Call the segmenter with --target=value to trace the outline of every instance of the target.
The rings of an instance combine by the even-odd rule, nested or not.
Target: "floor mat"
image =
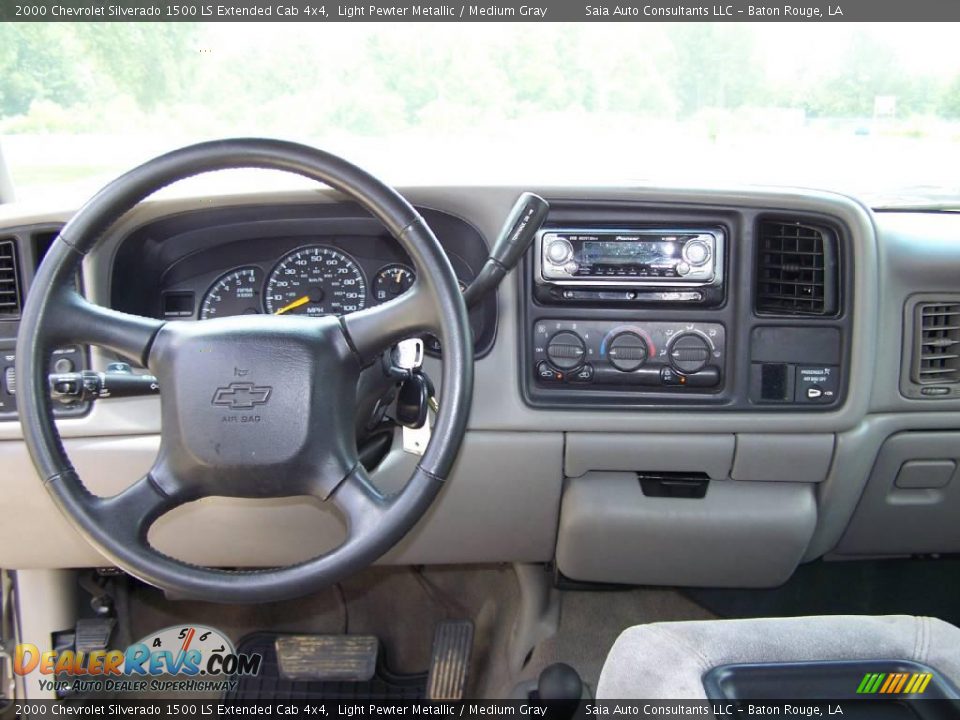
[[[800,566],[791,578],[779,588],[760,590],[732,589],[690,589],[685,591],[688,596],[721,617],[732,618],[767,617],[833,614],[863,614],[872,615],[903,614],[932,616],[960,626],[960,584],[956,580],[960,575],[960,558],[814,562]]]
[[[401,674],[426,672],[430,665],[433,635],[430,630],[445,619],[470,618],[475,623],[474,649],[466,696],[473,698],[493,696],[503,686],[512,687],[506,674],[506,651],[519,598],[515,573],[509,565],[421,568],[374,566],[344,581],[337,586],[299,599],[269,603],[228,605],[187,600],[172,601],[151,587],[136,582],[129,603],[129,627],[118,644],[133,642],[150,632],[184,622],[209,625],[223,631],[235,645],[252,631],[304,634],[362,634],[378,636],[385,650],[382,654],[388,667]]]
[[[563,591],[559,632],[538,647],[523,671],[521,680],[535,680],[543,669],[549,664],[562,661],[574,667],[591,689],[595,690],[606,655],[619,634],[626,628],[642,623],[684,620],[702,620],[715,619],[714,615],[675,590],[662,588],[633,588],[607,591],[603,590]],[[508,692],[510,688],[501,688],[500,692]]]
[[[280,675],[275,647],[277,633],[256,632],[243,638],[237,648],[237,653],[258,653],[264,657],[259,675],[234,678],[239,681],[235,689],[224,694],[224,701],[247,700],[274,700],[278,701],[297,700],[385,700],[422,699],[425,695],[428,674],[402,675],[392,673],[386,666],[382,650],[378,655],[376,672],[368,682],[345,682],[293,681],[284,679]]]

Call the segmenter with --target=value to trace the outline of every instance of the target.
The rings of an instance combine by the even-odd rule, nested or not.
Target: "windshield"
[[[197,140],[230,136],[271,136],[302,141],[341,154],[393,184],[654,184],[692,186],[768,184],[821,188],[855,194],[876,205],[960,202],[960,57],[952,24],[677,23],[471,24],[50,23],[0,25],[0,140],[18,200],[82,199],[113,176],[156,154]],[[236,189],[220,179],[217,188]]]

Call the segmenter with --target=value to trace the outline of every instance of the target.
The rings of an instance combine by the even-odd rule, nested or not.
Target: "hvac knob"
[[[565,370],[575,368],[582,363],[585,353],[585,346],[583,341],[577,334],[567,331],[562,331],[554,335],[548,343],[546,353],[551,363],[558,368]]]
[[[649,354],[649,350],[646,341],[636,333],[630,332],[624,332],[617,335],[610,341],[607,351],[607,356],[611,364],[616,368],[624,372],[630,372],[637,369],[644,364]]]
[[[684,374],[696,373],[705,366],[711,355],[711,347],[705,338],[698,333],[689,332],[676,335],[668,347],[668,354],[671,364],[675,370]]]

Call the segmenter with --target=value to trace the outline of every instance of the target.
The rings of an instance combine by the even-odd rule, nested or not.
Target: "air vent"
[[[16,246],[13,239],[0,239],[0,319],[14,319],[19,318],[21,309],[21,295],[17,261]]]
[[[756,308],[758,313],[776,315],[828,316],[837,313],[837,254],[835,236],[830,230],[796,222],[762,221],[759,228],[759,246],[757,258],[757,277]]]
[[[915,312],[915,345],[912,378],[918,385],[942,385],[960,382],[960,303],[943,303],[925,302],[917,304]]]

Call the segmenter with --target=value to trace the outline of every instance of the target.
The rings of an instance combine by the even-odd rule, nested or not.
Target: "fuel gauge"
[[[373,284],[373,294],[375,302],[379,304],[395,298],[410,289],[416,278],[414,270],[405,264],[395,263],[383,267],[376,274]]]

